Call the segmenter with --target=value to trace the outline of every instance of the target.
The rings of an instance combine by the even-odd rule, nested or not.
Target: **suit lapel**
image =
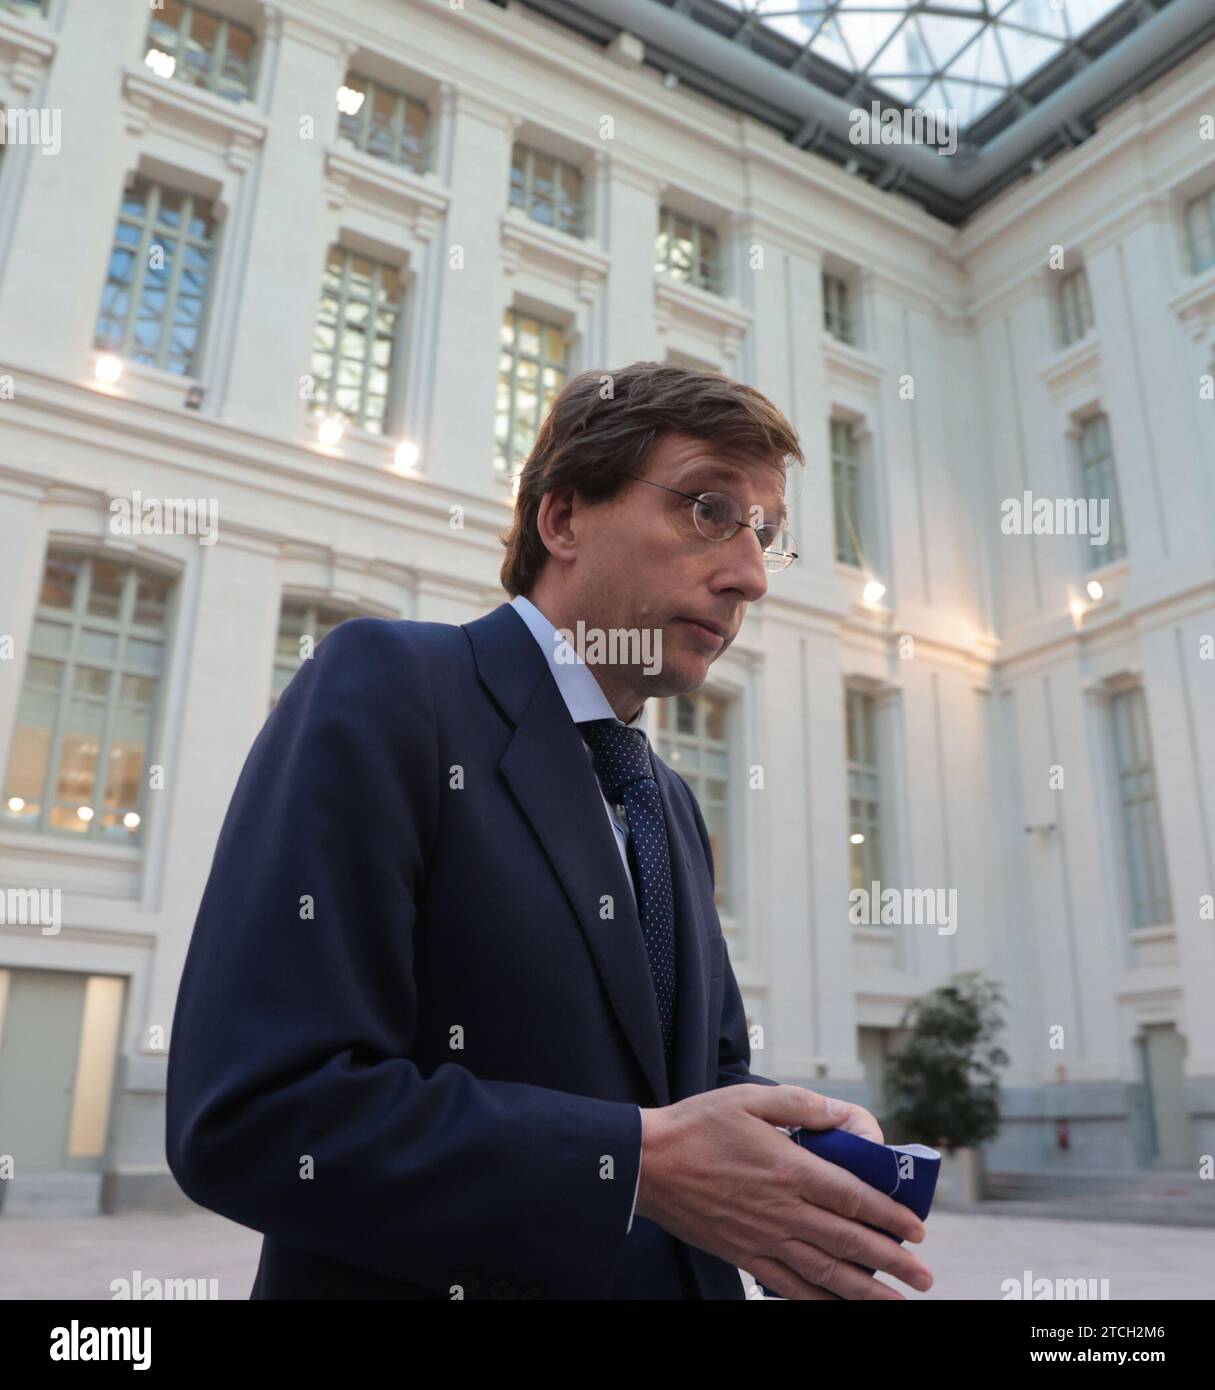
[[[499,766],[565,892],[619,1022],[660,1106],[670,1103],[656,998],[637,909],[602,803],[598,783],[582,742],[538,645],[509,604],[502,604],[497,610],[463,627],[473,645],[480,678],[516,728]],[[601,899],[611,897],[613,917],[601,917]]]

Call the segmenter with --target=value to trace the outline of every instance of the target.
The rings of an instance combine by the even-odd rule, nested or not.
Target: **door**
[[[1173,1024],[1144,1025],[1140,1042],[1145,1085],[1151,1122],[1153,1161],[1159,1167],[1188,1167],[1190,1162],[1189,1124],[1184,1097],[1184,1069],[1185,1043]]]

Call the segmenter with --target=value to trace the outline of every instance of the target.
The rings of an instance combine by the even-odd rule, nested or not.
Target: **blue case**
[[[835,1163],[908,1208],[922,1221],[926,1219],[932,1204],[940,1168],[940,1152],[922,1145],[882,1145],[840,1129],[813,1131],[799,1128],[794,1130],[784,1129],[794,1141],[819,1157]],[[760,1285],[765,1295],[774,1298],[783,1297]],[[880,1232],[898,1241],[890,1232]]]

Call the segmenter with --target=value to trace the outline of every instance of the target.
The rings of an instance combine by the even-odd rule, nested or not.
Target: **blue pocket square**
[[[911,1210],[921,1220],[926,1219],[932,1204],[940,1168],[940,1152],[922,1145],[886,1145],[877,1143],[840,1129],[813,1131],[799,1128],[785,1131],[796,1142],[819,1157],[835,1163]],[[782,1297],[761,1285],[765,1295],[776,1298]],[[897,1240],[890,1232],[880,1232]],[[871,1275],[875,1270],[866,1268]]]

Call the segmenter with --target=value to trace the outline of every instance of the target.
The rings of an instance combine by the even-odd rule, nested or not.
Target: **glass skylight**
[[[845,71],[854,73],[902,105],[957,111],[958,126],[966,129],[1125,0],[803,0],[723,0],[741,14],[753,14],[763,24]]]

